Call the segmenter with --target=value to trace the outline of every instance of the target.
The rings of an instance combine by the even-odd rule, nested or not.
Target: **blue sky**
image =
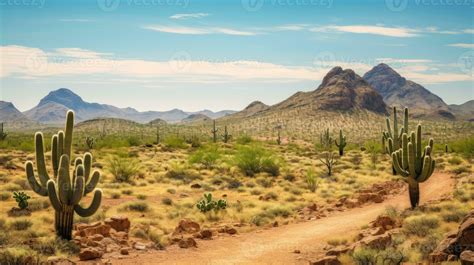
[[[385,62],[406,77],[419,83],[440,96],[448,103],[461,103],[474,98],[472,63],[474,56],[473,4],[468,1],[434,0],[366,0],[362,1],[324,0],[242,0],[235,1],[185,0],[68,0],[0,0],[0,99],[13,102],[21,111],[32,107],[50,91],[62,87],[70,88],[88,101],[105,103],[142,110],[163,110],[178,108],[190,111],[202,109],[241,109],[255,99],[272,105],[299,91],[308,91],[316,88],[327,71],[337,65],[353,69],[361,75],[380,62]]]

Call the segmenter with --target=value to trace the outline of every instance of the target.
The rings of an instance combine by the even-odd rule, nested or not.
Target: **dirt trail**
[[[198,241],[198,249],[180,249],[176,246],[172,246],[164,251],[155,251],[151,253],[146,253],[120,260],[116,259],[111,260],[112,264],[191,264],[195,265],[202,264],[217,264],[221,265],[234,264],[307,264],[309,260],[319,253],[326,243],[327,239],[355,235],[361,227],[374,220],[379,214],[383,213],[387,206],[394,206],[400,209],[409,207],[408,196],[405,192],[388,199],[382,203],[369,205],[337,213],[322,219],[287,225],[274,228],[231,236],[221,237],[208,241]],[[421,184],[421,203],[438,198],[451,192],[455,181],[447,173],[436,173],[425,183]],[[302,254],[294,254],[293,250],[300,250]]]

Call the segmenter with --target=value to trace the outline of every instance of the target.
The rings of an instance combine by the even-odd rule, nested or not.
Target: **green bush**
[[[170,149],[183,149],[187,148],[187,146],[185,142],[181,137],[173,136],[169,136],[164,139],[163,144],[166,147]]]
[[[453,152],[460,153],[464,155],[469,157],[473,157],[474,155],[474,135],[463,139],[459,139],[450,143],[448,143],[448,145]]]
[[[308,187],[308,188],[311,192],[315,192],[317,188],[318,184],[318,182],[316,178],[316,174],[313,169],[308,169],[306,176],[306,183]]]
[[[424,215],[420,215],[418,216],[412,216],[405,219],[403,223],[403,229],[406,234],[411,235],[415,235],[423,237],[431,234],[433,230],[439,227],[439,220],[436,216]]]
[[[211,145],[204,148],[201,148],[192,154],[189,159],[189,162],[193,164],[197,163],[202,165],[209,169],[213,168],[221,157],[221,154],[217,146],[213,145]]]
[[[139,170],[139,165],[137,160],[115,156],[107,161],[108,170],[114,177],[116,182],[125,182],[130,183],[134,177],[138,174]]]
[[[253,176],[258,173],[265,172],[270,174],[273,176],[277,176],[279,173],[279,166],[275,157],[268,151],[258,146],[255,145],[251,146],[246,146],[239,148],[235,156],[235,162],[238,167],[243,171],[245,175],[249,176]]]
[[[14,248],[12,247],[4,249],[0,249],[0,264],[16,265],[31,264],[40,264],[39,258],[37,254],[29,248],[17,247]]]
[[[24,192],[13,192],[13,197],[17,203],[19,208],[22,209],[26,209],[28,206],[28,201],[31,197]]]
[[[236,140],[237,143],[243,145],[249,144],[249,143],[253,142],[253,140],[251,136],[247,135],[243,135],[239,137]]]
[[[122,207],[124,208],[123,209],[132,211],[141,212],[148,212],[149,210],[149,206],[146,202],[138,201],[136,202],[131,202]]]

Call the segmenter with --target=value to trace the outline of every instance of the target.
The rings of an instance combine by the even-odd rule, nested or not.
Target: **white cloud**
[[[465,33],[470,34],[474,34],[474,29],[466,29],[462,31]]]
[[[339,26],[333,25],[331,26],[324,26],[310,29],[310,31],[317,32],[329,32],[333,31],[338,32],[342,32],[360,34],[366,34],[386,36],[393,37],[399,37],[403,38],[410,37],[414,37],[418,36],[419,31],[412,29],[400,27],[373,26],[371,25],[353,25]]]
[[[308,25],[306,24],[289,24],[287,25],[283,25],[274,27],[273,29],[277,31],[298,31],[305,30]]]
[[[172,19],[180,20],[189,19],[193,19],[191,18],[198,19],[203,18],[209,16],[209,14],[207,13],[188,13],[186,14],[176,14],[169,17]]]
[[[457,43],[453,44],[449,44],[448,46],[461,48],[471,49],[474,49],[474,44],[472,43]]]
[[[219,27],[192,27],[174,26],[152,25],[142,27],[145,29],[161,32],[177,34],[194,35],[220,34],[230,35],[249,36],[257,35],[256,32],[236,30],[235,29]]]
[[[187,82],[198,83],[226,83],[238,81],[267,82],[274,83],[321,80],[330,69],[335,66],[353,69],[357,74],[362,75],[380,61],[391,63],[400,74],[421,84],[445,83],[459,81],[473,81],[473,76],[455,72],[456,65],[442,71],[434,71],[430,64],[431,60],[421,59],[404,59],[382,58],[377,59],[373,62],[367,62],[352,60],[323,62],[323,67],[309,66],[290,66],[271,63],[245,60],[224,62],[214,62],[198,60],[193,60],[191,55],[184,52],[175,55],[167,61],[157,61],[138,59],[115,59],[110,53],[102,53],[76,48],[63,48],[48,52],[35,48],[20,46],[0,46],[0,78],[11,77],[22,78],[81,77],[86,81],[88,76],[101,76],[105,78],[118,78],[143,82],[147,80],[155,82],[183,83]],[[65,54],[74,56],[60,57]],[[403,63],[398,65],[397,61]]]

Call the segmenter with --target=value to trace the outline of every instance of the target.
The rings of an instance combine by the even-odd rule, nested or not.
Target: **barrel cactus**
[[[418,206],[420,197],[419,192],[419,184],[429,179],[435,168],[435,161],[431,156],[433,149],[433,139],[429,139],[429,144],[423,150],[422,145],[421,133],[422,127],[418,124],[416,133],[411,131],[410,138],[407,133],[403,133],[401,139],[401,148],[392,153],[392,164],[398,174],[404,177],[409,186],[409,195],[412,208]],[[389,142],[390,148],[394,148],[393,140],[390,137]]]
[[[339,144],[337,140],[335,140],[335,145],[338,147],[339,151],[339,155],[342,156],[344,155],[344,148],[345,148],[347,144],[346,140],[346,136],[344,135],[343,134],[342,130],[340,130],[339,137]]]
[[[68,111],[66,119],[66,126],[65,131],[60,131],[52,137],[51,157],[53,174],[51,178],[47,170],[44,151],[43,136],[41,132],[36,133],[35,138],[37,178],[35,175],[33,162],[29,161],[26,164],[26,173],[28,182],[33,191],[42,196],[48,196],[55,210],[55,227],[58,236],[67,239],[71,239],[72,219],[71,207],[63,205],[69,205],[73,202],[79,202],[81,198],[94,190],[100,178],[100,173],[97,171],[92,172],[92,155],[86,152],[83,157],[75,160],[72,180],[66,181],[69,175],[70,158],[72,153],[72,141],[74,121],[74,112]],[[72,209],[82,216],[87,216],[93,214],[100,204],[102,191],[96,189],[91,206],[85,210],[76,203],[72,205]],[[59,185],[58,189],[59,191],[61,204],[57,204],[56,180]],[[82,196],[77,195],[77,191],[82,191]],[[71,226],[66,228],[65,225]]]

